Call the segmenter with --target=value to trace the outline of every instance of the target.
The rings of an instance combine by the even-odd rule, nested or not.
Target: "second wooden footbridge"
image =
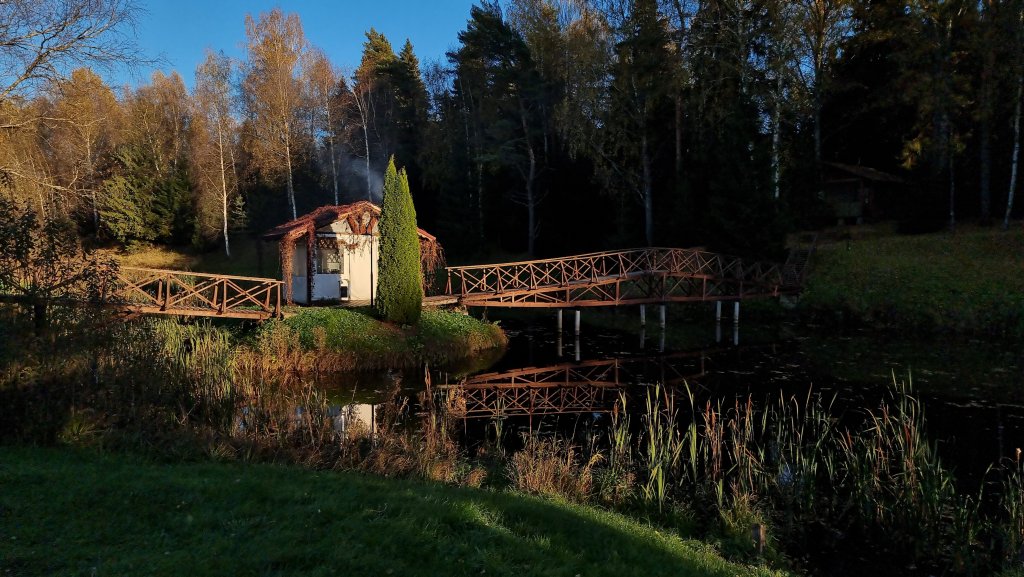
[[[448,267],[444,295],[433,297],[435,301],[449,300],[467,306],[530,308],[566,308],[695,301],[736,301],[744,299],[773,297],[798,293],[803,285],[805,266],[811,250],[794,250],[785,264],[752,261],[697,249],[661,248],[642,248],[509,263]]]

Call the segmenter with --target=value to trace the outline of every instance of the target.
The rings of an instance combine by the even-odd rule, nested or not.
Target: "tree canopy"
[[[1024,3],[830,0],[616,0],[483,2],[473,7],[444,61],[423,64],[409,39],[389,38],[373,27],[364,34],[362,60],[348,73],[304,36],[300,16],[275,9],[237,23],[248,50],[239,62],[213,52],[196,72],[191,92],[177,71],[156,71],[144,85],[114,91],[99,75],[105,64],[138,58],[126,35],[137,8],[131,2],[9,2],[0,7],[0,71],[0,195],[76,223],[79,233],[107,243],[186,242],[229,250],[230,231],[257,231],[324,204],[380,199],[389,158],[405,167],[423,227],[441,238],[454,260],[496,252],[543,256],[640,245],[702,246],[751,256],[778,257],[787,231],[835,221],[824,194],[834,166],[868,167],[896,176],[902,183],[882,201],[906,231],[935,229],[967,218],[984,223],[1021,216],[1012,202],[1019,178],[1021,96],[1024,79]],[[23,36],[64,27],[81,35],[42,46],[29,43]]]

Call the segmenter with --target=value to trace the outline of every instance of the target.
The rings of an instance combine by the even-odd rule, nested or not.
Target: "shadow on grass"
[[[278,466],[226,464],[158,465],[123,456],[101,455],[72,450],[0,447],[0,573],[17,575],[58,574],[138,575],[440,575],[721,575],[768,574],[764,571],[726,563],[706,545],[669,536],[610,513],[517,495]]]

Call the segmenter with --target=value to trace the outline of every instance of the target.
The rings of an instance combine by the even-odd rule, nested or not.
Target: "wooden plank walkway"
[[[674,302],[735,300],[772,297],[800,292],[802,276],[787,273],[787,265],[751,261],[696,249],[660,248],[644,248],[594,253],[548,259],[494,264],[449,267],[445,293],[465,306],[508,307],[582,307]]]

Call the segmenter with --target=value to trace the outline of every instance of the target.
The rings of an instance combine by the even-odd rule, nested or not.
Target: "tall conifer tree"
[[[386,321],[402,324],[416,324],[420,318],[423,291],[420,267],[420,249],[416,221],[416,214],[405,169],[397,170],[392,156],[385,171],[381,216],[378,226],[380,242],[376,306],[379,316]]]

